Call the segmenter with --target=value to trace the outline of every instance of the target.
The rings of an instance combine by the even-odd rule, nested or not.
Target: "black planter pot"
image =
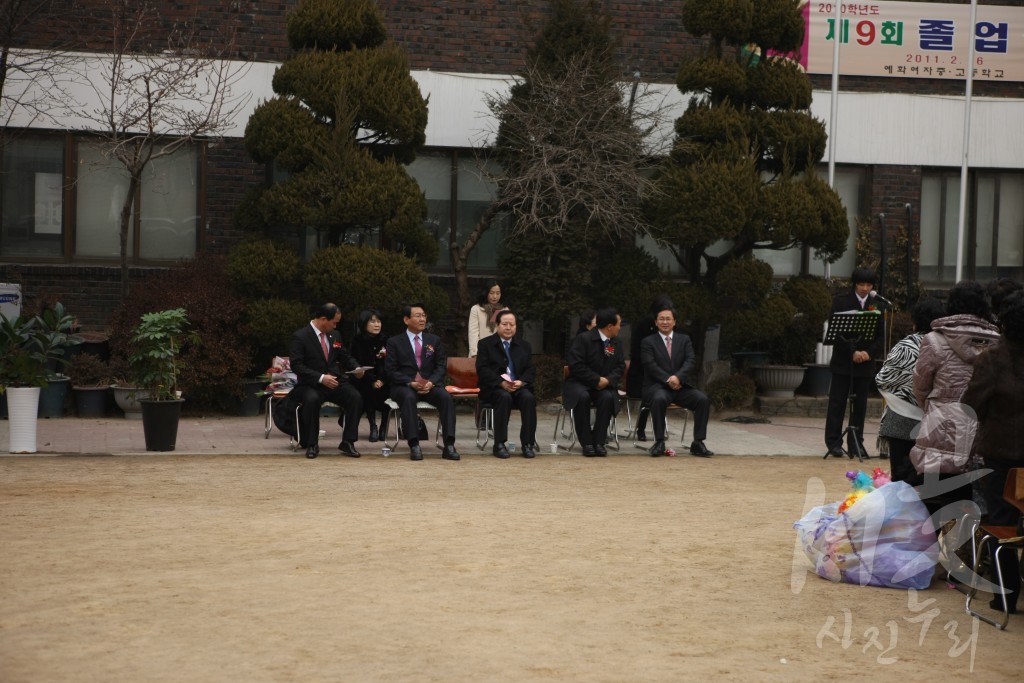
[[[175,451],[176,440],[181,408],[184,401],[180,399],[157,401],[146,399],[140,399],[145,442],[147,451]]]
[[[72,387],[75,397],[76,413],[78,417],[105,417],[108,413],[108,406],[110,395],[110,387]]]
[[[70,384],[69,377],[47,380],[48,385],[41,390],[38,409],[38,418],[54,418],[65,417],[65,406]]]
[[[263,381],[256,379],[245,379],[243,382],[243,397],[240,403],[239,410],[239,415],[244,416],[255,416],[259,415],[260,411],[262,396],[255,393],[262,390],[265,385]]]
[[[803,382],[796,392],[799,394],[811,396],[827,396],[829,392],[831,380],[831,370],[828,365],[820,364],[807,364]]]

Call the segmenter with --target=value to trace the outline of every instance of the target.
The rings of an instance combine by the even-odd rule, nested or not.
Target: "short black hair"
[[[998,317],[1001,313],[1007,298],[1015,292],[1022,290],[1022,284],[1008,277],[1001,277],[991,280],[986,288],[986,293],[989,299],[992,312]]]
[[[316,308],[313,314],[313,319],[324,318],[331,320],[341,311],[338,306],[332,303],[324,303]]]
[[[957,283],[949,292],[946,304],[946,314],[950,316],[954,315],[969,314],[991,322],[991,309],[983,287],[978,282],[965,280]]]
[[[500,324],[503,317],[507,315],[512,315],[518,325],[518,319],[516,315],[509,309],[505,308],[498,311],[495,315],[495,323],[496,325]]]
[[[653,312],[656,319],[663,311],[669,311],[672,315],[674,319],[678,320],[678,315],[676,310],[670,304],[668,305],[663,305]]]
[[[588,310],[581,314],[578,323],[577,333],[582,332],[587,330],[593,321],[595,314],[593,310]]]
[[[598,329],[602,329],[607,326],[615,324],[619,320],[619,315],[616,309],[612,308],[606,308],[597,311],[596,316],[596,326]]]
[[[913,309],[911,316],[916,331],[922,333],[927,333],[931,331],[931,325],[933,321],[946,315],[946,310],[944,305],[940,300],[930,297],[928,297],[917,303]]]
[[[417,307],[422,309],[426,314],[426,309],[423,303],[417,302],[412,303],[404,304],[402,308],[402,314],[403,318],[412,316],[412,309]]]
[[[854,270],[851,276],[851,283],[855,285],[862,282],[866,282],[875,285],[876,283],[876,276],[874,271],[869,268],[860,267]]]
[[[1019,291],[1013,293],[1005,298],[1000,316],[1000,322],[1005,339],[1018,344],[1024,344],[1024,292]]]

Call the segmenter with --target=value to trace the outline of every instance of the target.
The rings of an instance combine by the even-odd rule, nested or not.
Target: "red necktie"
[[[326,338],[326,334],[321,332],[320,335],[321,341],[321,345],[325,360],[329,360],[329,352],[327,343]]]
[[[414,349],[418,368],[422,366],[422,348],[418,334],[414,338]]]
[[[666,344],[666,348],[668,356],[671,360],[672,347],[671,349],[672,343],[670,335],[665,337]]]

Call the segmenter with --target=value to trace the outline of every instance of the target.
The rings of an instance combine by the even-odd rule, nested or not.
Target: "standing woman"
[[[375,309],[366,309],[359,314],[358,330],[351,344],[351,353],[360,366],[371,367],[356,383],[356,387],[362,396],[364,409],[370,426],[369,441],[374,442],[385,438],[389,410],[385,403],[389,395],[389,388],[385,380],[384,367],[386,352],[385,346],[386,338],[381,334],[382,324],[380,313]],[[379,431],[374,417],[379,410],[382,417]]]
[[[1024,466],[1024,295],[1018,293],[1009,297],[999,316],[1003,334],[1001,344],[980,355],[974,367],[974,373],[961,402],[974,410],[978,420],[978,433],[974,444],[975,452],[982,458],[984,467],[993,469],[980,481],[987,508],[987,522],[993,525],[1021,527],[1021,512],[1003,498],[1003,492],[1009,469]],[[1006,612],[1015,613],[1020,592],[1021,576],[1016,552],[1012,548],[1000,554],[1000,563],[1009,594],[1005,596]],[[997,596],[990,604],[994,609],[1002,610],[1004,596]],[[992,561],[994,566],[996,544],[992,545]]]
[[[999,330],[991,321],[990,308],[983,289],[977,282],[963,281],[951,288],[946,305],[946,316],[932,321],[932,331],[923,338],[912,382],[915,397],[923,412],[920,432],[910,453],[910,459],[919,474],[938,474],[939,479],[950,478],[968,471],[975,424],[959,404],[971,378],[976,360],[982,352],[999,342]],[[971,483],[967,483],[954,491],[941,496],[942,500],[931,505],[972,499]]]
[[[913,391],[912,382],[924,335],[930,332],[933,320],[943,317],[945,313],[944,305],[937,299],[929,298],[921,301],[913,308],[912,315],[914,331],[893,346],[875,379],[877,387],[886,399],[886,405],[879,427],[879,437],[887,442],[893,481],[905,481],[911,485],[920,485],[922,481],[910,461],[910,451],[916,443],[912,435],[920,423],[922,412]]]
[[[475,357],[477,353],[477,347],[480,340],[495,333],[496,329],[495,315],[500,311],[509,307],[501,302],[502,293],[500,285],[494,280],[490,280],[484,289],[478,302],[470,310],[468,322],[468,333],[469,357]]]

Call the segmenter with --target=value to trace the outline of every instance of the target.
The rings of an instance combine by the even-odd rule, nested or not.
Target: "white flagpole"
[[[828,183],[831,189],[835,190],[835,153],[837,138],[838,97],[839,71],[839,55],[842,33],[841,14],[842,0],[835,0],[835,7],[833,33],[833,56],[831,86],[831,102],[830,111],[829,134]],[[824,276],[827,281],[830,277],[830,262],[824,261]]]
[[[975,35],[977,0],[971,0],[971,6],[969,32],[969,47],[966,77],[964,112],[964,127],[962,149],[957,236],[955,281],[959,282],[962,278],[963,266],[963,256],[968,176],[971,120],[971,110],[973,79],[973,73],[975,58]]]

